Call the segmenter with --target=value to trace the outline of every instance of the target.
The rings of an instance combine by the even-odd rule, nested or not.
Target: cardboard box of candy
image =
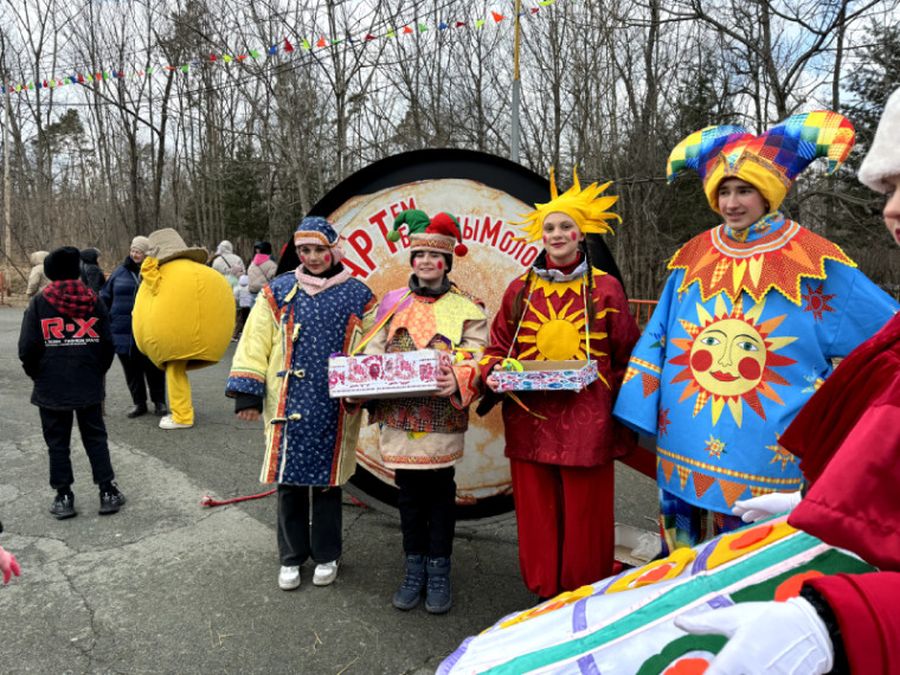
[[[371,398],[389,398],[401,396],[433,395],[439,388],[436,380],[441,363],[452,364],[451,353],[430,349],[405,352],[349,356],[332,356],[329,360],[329,393],[332,398],[348,397]]]
[[[518,362],[522,369],[499,369],[492,372],[499,384],[497,392],[515,391],[564,390],[579,391],[587,387],[598,378],[597,361],[545,361],[527,360]]]

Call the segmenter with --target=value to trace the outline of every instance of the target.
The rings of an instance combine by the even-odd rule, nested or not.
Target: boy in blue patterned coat
[[[278,586],[287,591],[300,586],[300,566],[310,557],[317,563],[313,578],[314,585],[328,585],[335,579],[341,550],[341,486],[353,475],[360,414],[348,414],[337,399],[328,398],[328,356],[345,351],[354,332],[360,325],[364,314],[374,303],[374,296],[366,285],[352,277],[342,263],[337,233],[323,217],[304,217],[293,237],[301,265],[292,272],[277,276],[260,292],[247,319],[226,386],[226,395],[236,399],[236,415],[243,420],[265,420],[266,452],[260,481],[277,484],[278,504],[277,538],[281,563]]]

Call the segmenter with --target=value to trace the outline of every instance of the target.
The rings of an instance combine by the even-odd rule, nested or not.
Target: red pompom
[[[454,221],[452,217],[447,213],[441,212],[430,219],[430,223],[426,230],[427,233],[439,234],[458,238],[459,227]]]
[[[468,251],[467,245],[460,243],[455,246],[454,250],[454,254],[458,257],[462,257],[466,255]]]

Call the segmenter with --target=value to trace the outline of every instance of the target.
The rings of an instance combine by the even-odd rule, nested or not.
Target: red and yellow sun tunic
[[[780,445],[779,438],[795,415],[832,370],[832,358],[843,357],[875,332],[897,311],[897,303],[862,274],[838,246],[775,212],[740,233],[721,225],[694,238],[676,253],[669,265],[671,272],[658,305],[632,355],[613,414],[633,428],[657,438],[657,479],[661,488],[694,505],[727,514],[737,499],[778,491],[796,491],[803,480],[795,457]]]
[[[587,267],[584,261],[569,274],[543,268],[543,253],[531,271],[514,280],[507,289],[491,328],[490,343],[481,362],[482,379],[507,356],[520,360],[585,360],[588,353],[597,363],[600,377],[582,392],[562,391],[516,392],[516,399],[505,395],[502,408],[506,440],[505,455],[510,458],[566,466],[598,466],[632,450],[634,436],[611,418],[612,405],[626,370],[628,357],[640,334],[619,280],[593,268],[590,292],[595,314],[590,330],[590,347],[587,340],[585,307]],[[530,297],[519,324],[514,315],[514,302],[521,291],[523,304]]]

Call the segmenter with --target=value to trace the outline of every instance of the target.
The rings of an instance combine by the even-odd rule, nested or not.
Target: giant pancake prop
[[[370,165],[348,177],[328,193],[309,212],[329,219],[341,237],[345,265],[380,298],[389,291],[406,285],[410,273],[408,239],[393,242],[388,239],[395,216],[404,209],[420,209],[432,214],[443,210],[457,215],[469,254],[455,260],[450,278],[465,291],[483,300],[490,317],[498,310],[503,293],[512,279],[522,274],[538,255],[541,247],[523,240],[521,229],[512,223],[533,209],[534,202],[546,202],[550,194],[549,181],[526,168],[500,157],[473,151],[450,149],[429,149],[394,155]],[[505,515],[513,510],[509,465],[503,454],[504,436],[499,409],[481,418],[471,414],[464,459],[456,467],[458,518],[479,519]],[[357,450],[358,468],[347,489],[363,503],[388,511],[395,510],[397,494],[392,471],[383,466],[378,447],[377,426],[362,427]],[[590,235],[588,241],[593,265],[622,279],[611,254],[601,237]],[[290,242],[279,263],[279,274],[300,264]]]

